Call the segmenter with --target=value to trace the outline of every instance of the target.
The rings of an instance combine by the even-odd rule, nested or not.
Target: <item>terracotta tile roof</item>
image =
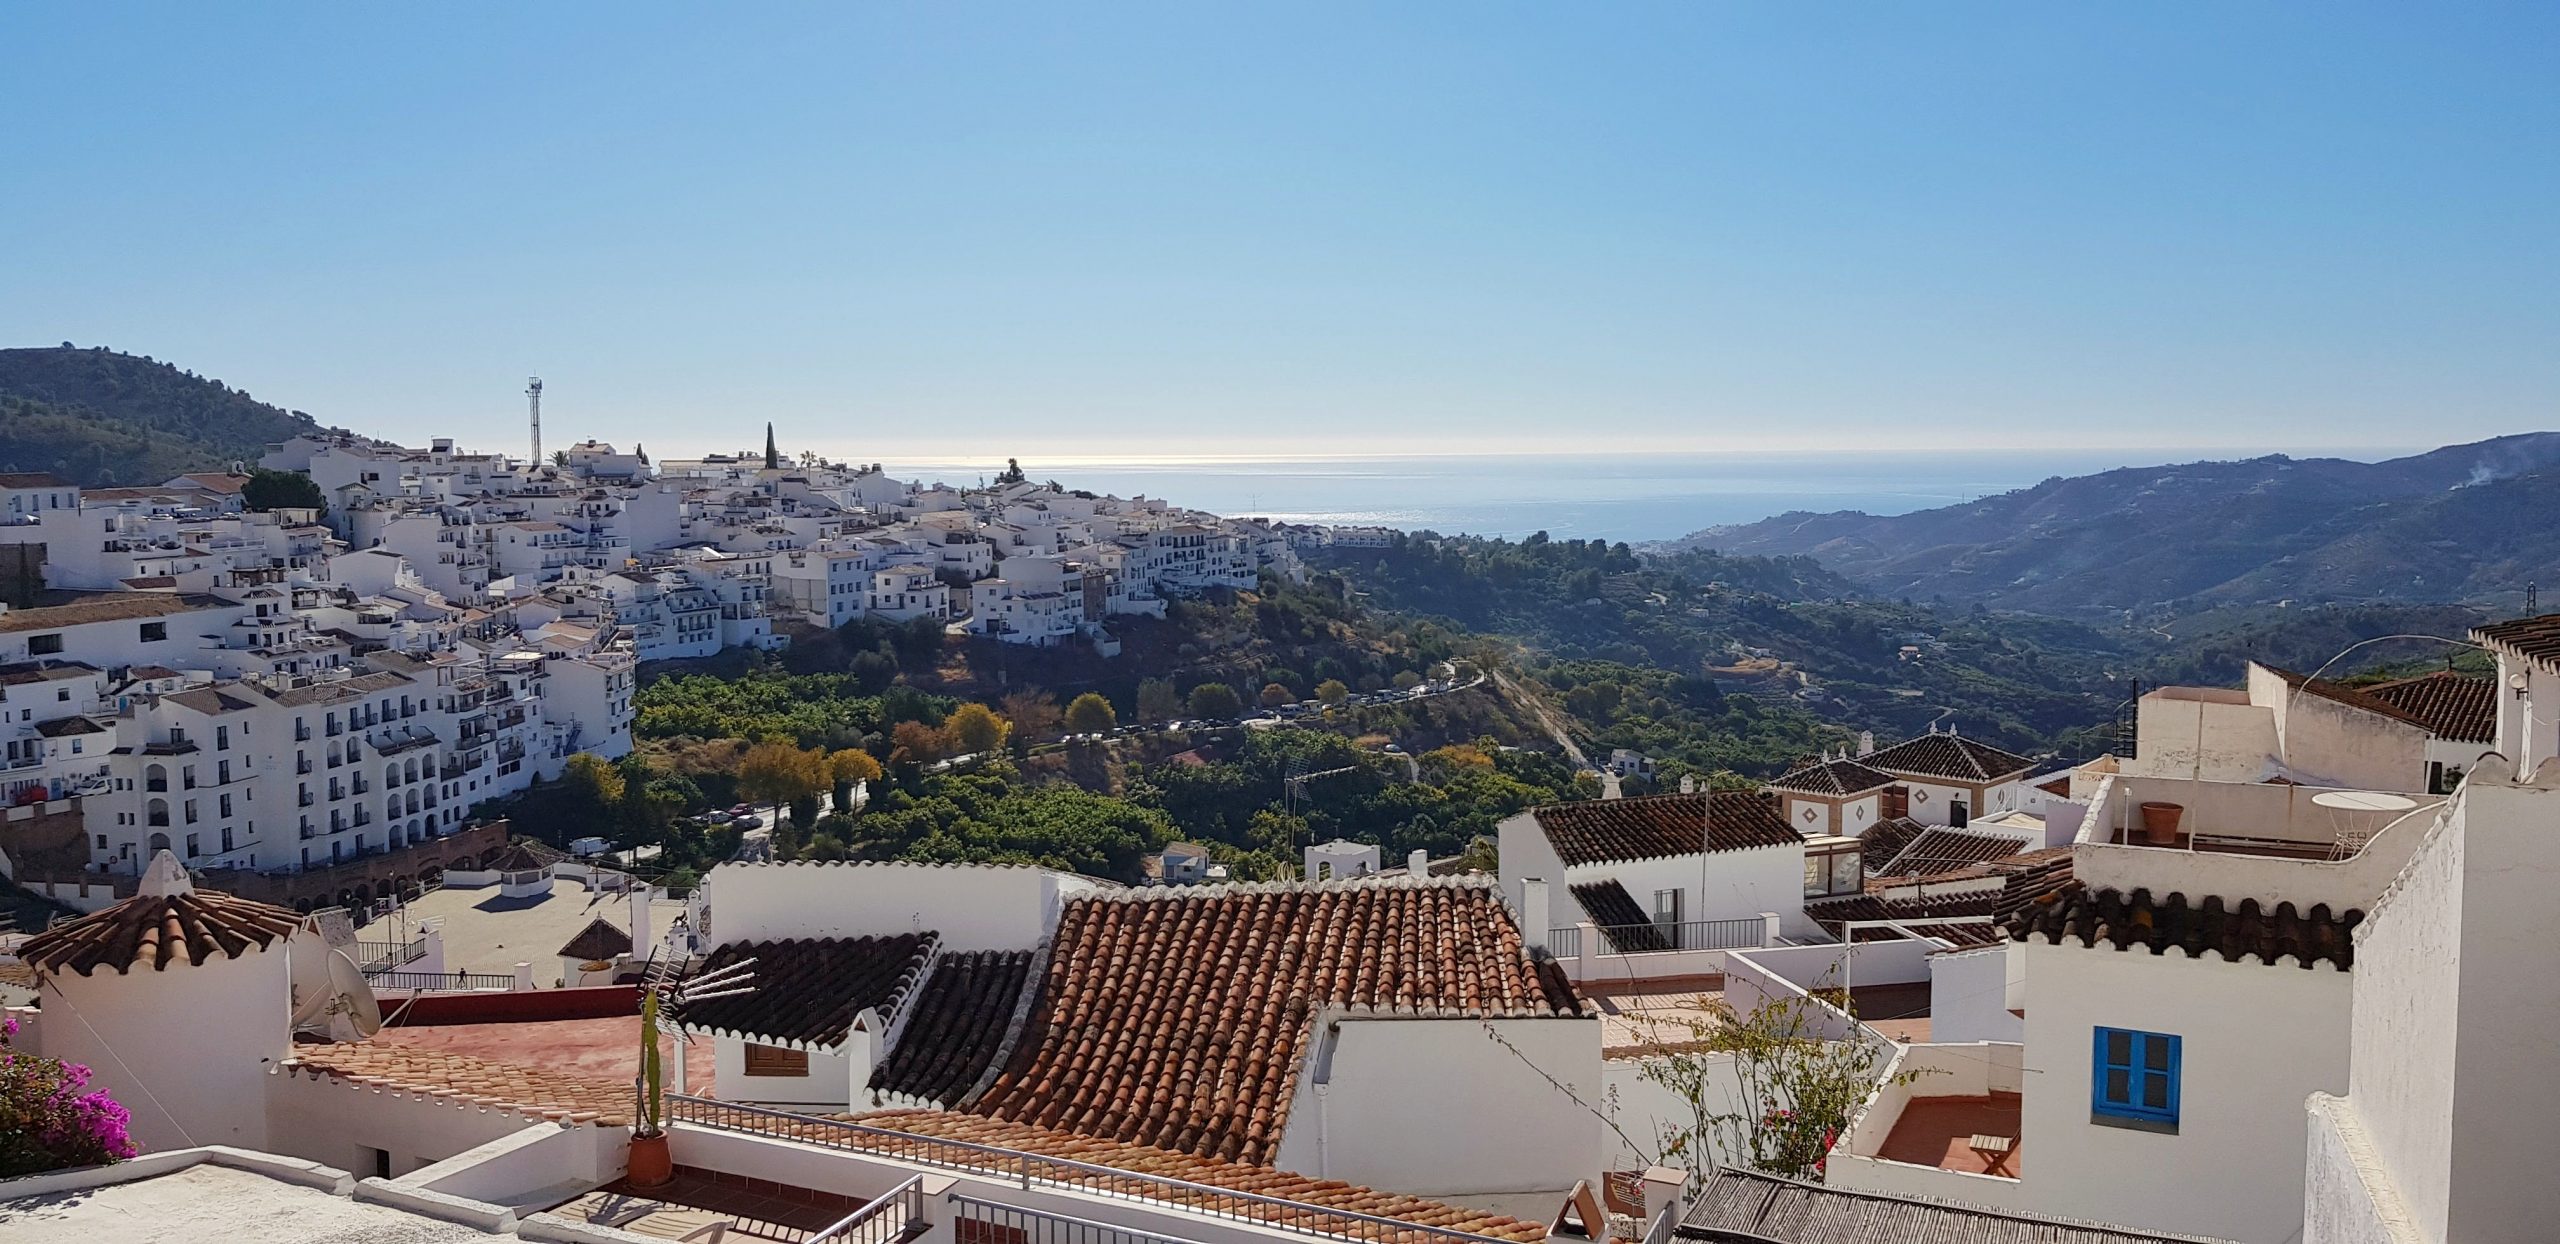
[[[921,980],[939,938],[931,932],[876,937],[728,943],[713,951],[700,971],[707,974],[752,958],[753,993],[706,1000],[684,1007],[680,1017],[687,1029],[729,1034],[770,1043],[809,1048],[833,1047],[844,1042],[859,1014],[875,1008],[890,1013]]]
[[[2192,1237],[2162,1235],[2120,1227],[2034,1217],[2003,1211],[1824,1186],[1728,1167],[1706,1177],[1676,1229],[1679,1237],[1719,1244],[1913,1244],[1923,1241],[1960,1241],[1977,1244],[2197,1244]]]
[[[852,1116],[859,1124],[922,1136],[1029,1152],[1092,1165],[1137,1172],[1344,1211],[1531,1244],[1547,1238],[1543,1225],[1455,1205],[1282,1171],[1270,1167],[1123,1141],[1101,1139],[1031,1124],[1004,1121],[966,1113],[923,1111],[894,1111]],[[1336,1225],[1292,1219],[1293,1226],[1403,1244],[1402,1240],[1346,1220]],[[1146,1186],[1095,1176],[1093,1183],[1108,1184],[1113,1195],[1146,1195]],[[1288,1211],[1220,1200],[1220,1205],[1249,1214],[1266,1213],[1272,1221],[1281,1221]],[[1415,1232],[1410,1244],[1421,1244],[1430,1238]],[[897,1144],[882,1138],[883,1149]]]
[[[207,595],[158,592],[115,592],[86,596],[63,604],[12,610],[0,615],[0,632],[39,631],[99,622],[147,619],[225,607],[225,601]]]
[[[887,1061],[875,1070],[869,1087],[951,1106],[979,1086],[1015,1031],[1035,956],[1034,951],[974,951],[940,955],[920,997]]]
[[[1951,733],[1921,735],[1861,758],[1866,766],[1896,774],[1946,778],[1968,782],[1984,782],[2010,777],[2031,769],[2035,762],[2015,753]]]
[[[586,961],[610,960],[633,951],[633,942],[627,932],[600,916],[593,920],[558,950],[558,957]]]
[[[533,849],[535,844],[524,842],[517,842],[486,867],[497,871],[508,872],[545,871],[560,858],[555,854],[547,856]]]
[[[1941,896],[1888,899],[1871,893],[1805,901],[1804,912],[1834,937],[1841,937],[1848,921],[1896,920],[1906,922],[1917,932],[1943,938],[1960,946],[1987,945],[2004,940],[2007,932],[1997,924],[1930,924],[1927,918],[1995,916],[2000,896],[1996,889]],[[1859,931],[1859,940],[1891,940],[1902,936],[1889,929],[1868,929]]]
[[[1649,916],[1617,879],[1577,884],[1568,888],[1613,948],[1620,953],[1664,951],[1674,949],[1661,931],[1652,924]]]
[[[1702,848],[1715,852],[1800,844],[1803,838],[1785,823],[1773,798],[1761,792],[1715,791],[1710,819],[1707,794],[1674,794],[1547,805],[1532,810],[1536,822],[1567,866],[1664,858],[1701,853]]]
[[[590,1079],[434,1050],[369,1042],[299,1045],[282,1066],[289,1071],[323,1075],[368,1088],[403,1092],[478,1106],[502,1108],[563,1122],[626,1126],[632,1121],[632,1086],[605,1079]]]
[[[2425,724],[2433,734],[2446,739],[2487,744],[2494,742],[2497,686],[2493,679],[2473,678],[2447,670],[2363,687],[2364,694],[2392,705]]]
[[[1250,1163],[1270,1160],[1288,1116],[1306,1036],[1317,1011],[1329,1008],[1423,1016],[1578,1016],[1583,1004],[1552,960],[1532,961],[1508,910],[1485,880],[1368,881],[1149,890],[1072,900],[1062,914],[1030,1028],[1004,1071],[970,1110],[993,1117]]]
[[[1914,839],[1927,832],[1929,827],[1906,816],[1887,819],[1870,828],[1860,837],[1862,864],[1869,873],[1880,872]]]
[[[2336,915],[2323,903],[2302,914],[2288,901],[2267,909],[2252,897],[2228,908],[2220,896],[2208,896],[2192,907],[2181,892],[2156,901],[2146,888],[2128,894],[2112,889],[2091,890],[2075,879],[2034,898],[2009,917],[2010,936],[2021,943],[2037,936],[2057,946],[2067,937],[2093,948],[2103,941],[2122,951],[2140,945],[2158,955],[2177,948],[2193,959],[2213,950],[2232,963],[2252,958],[2273,966],[2289,959],[2307,970],[2323,959],[2343,970],[2353,966],[2352,931],[2365,917],[2359,909]]]
[[[216,954],[234,959],[253,945],[262,949],[298,929],[302,918],[290,910],[214,891],[194,891],[172,895],[139,894],[87,915],[57,923],[23,943],[18,952],[23,962],[51,972],[71,971],[86,976],[102,965],[123,974],[137,965],[160,971],[178,957],[199,966]]]
[[[2472,628],[2471,637],[2485,645],[2534,661],[2547,669],[2560,670],[2560,614],[2545,614],[2533,617],[2516,619]]]
[[[1914,876],[1946,873],[1975,864],[2015,855],[2028,844],[2014,837],[1980,834],[1946,828],[1930,828],[1908,841],[1884,867],[1868,869],[1870,876]]]
[[[2397,704],[2364,691],[2326,680],[2314,680],[2295,672],[2273,666],[2263,666],[2299,692],[2423,728],[2430,728],[2427,722]]]
[[[0,488],[17,489],[56,488],[70,488],[75,486],[71,481],[47,472],[18,472],[14,473],[0,473]]]
[[[2053,892],[2072,878],[2072,853],[2069,847],[2035,849],[1973,864],[1956,871],[1928,876],[1907,876],[1870,879],[1867,894],[1805,901],[1804,912],[1837,938],[1845,921],[1889,919],[1910,922],[1916,930],[1963,946],[1993,944],[2009,936],[2004,922],[2039,896]],[[1986,916],[2002,920],[2002,925],[1928,925],[1923,917]],[[1889,939],[1895,934],[1878,929],[1861,937]],[[1955,887],[1933,893],[1930,886]],[[2001,878],[2001,885],[1990,885],[1991,878]]]
[[[1790,771],[1768,785],[1778,788],[1825,795],[1852,795],[1874,790],[1893,784],[1894,778],[1856,760],[1840,759],[1810,762]]]

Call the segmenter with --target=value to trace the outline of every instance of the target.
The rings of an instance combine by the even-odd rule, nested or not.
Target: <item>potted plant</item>
[[[663,1070],[659,1046],[659,991],[643,987],[641,991],[641,1045],[639,1071],[635,1081],[635,1122],[627,1163],[627,1178],[636,1187],[652,1187],[668,1183],[674,1175],[669,1140],[664,1127]]]
[[[2175,844],[2183,817],[2183,806],[2179,803],[2160,801],[2147,801],[2139,804],[2145,841],[2150,845],[2167,846]]]

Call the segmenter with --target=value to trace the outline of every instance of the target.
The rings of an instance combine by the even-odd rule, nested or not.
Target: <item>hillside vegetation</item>
[[[265,445],[322,429],[309,415],[260,402],[246,392],[151,359],[98,348],[57,347],[0,349],[0,472],[52,472],[85,486],[158,483],[182,473],[256,461]]]
[[[2525,582],[2560,573],[2560,529],[2522,519],[2560,506],[2560,434],[2531,432],[2375,463],[2284,457],[2132,468],[2061,479],[1965,504],[1884,518],[1858,512],[1790,513],[1753,523],[1710,528],[1672,544],[1675,549],[1772,556],[1808,556],[1874,594],[2083,617],[2131,612],[2145,618],[2236,605],[2454,601],[2513,604]]]

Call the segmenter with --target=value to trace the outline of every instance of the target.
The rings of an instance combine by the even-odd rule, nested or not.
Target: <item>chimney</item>
[[[1872,755],[1876,750],[1875,746],[1874,735],[1872,731],[1861,731],[1858,740],[1858,757],[1863,758]]]
[[[1522,882],[1520,919],[1524,941],[1531,950],[1547,949],[1550,929],[1548,887],[1544,880],[1536,878],[1524,878]]]
[[[647,957],[652,939],[650,918],[651,888],[646,881],[635,877],[630,879],[631,888],[629,898],[629,930],[634,956],[643,959]]]
[[[1417,848],[1410,853],[1408,860],[1408,875],[1415,878],[1421,878],[1429,876],[1429,854],[1427,850]]]

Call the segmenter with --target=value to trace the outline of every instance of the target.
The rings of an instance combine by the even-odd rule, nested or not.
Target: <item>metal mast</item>
[[[543,462],[540,414],[540,405],[543,386],[541,379],[537,376],[530,378],[526,392],[529,400],[531,439],[531,466],[538,468]]]

